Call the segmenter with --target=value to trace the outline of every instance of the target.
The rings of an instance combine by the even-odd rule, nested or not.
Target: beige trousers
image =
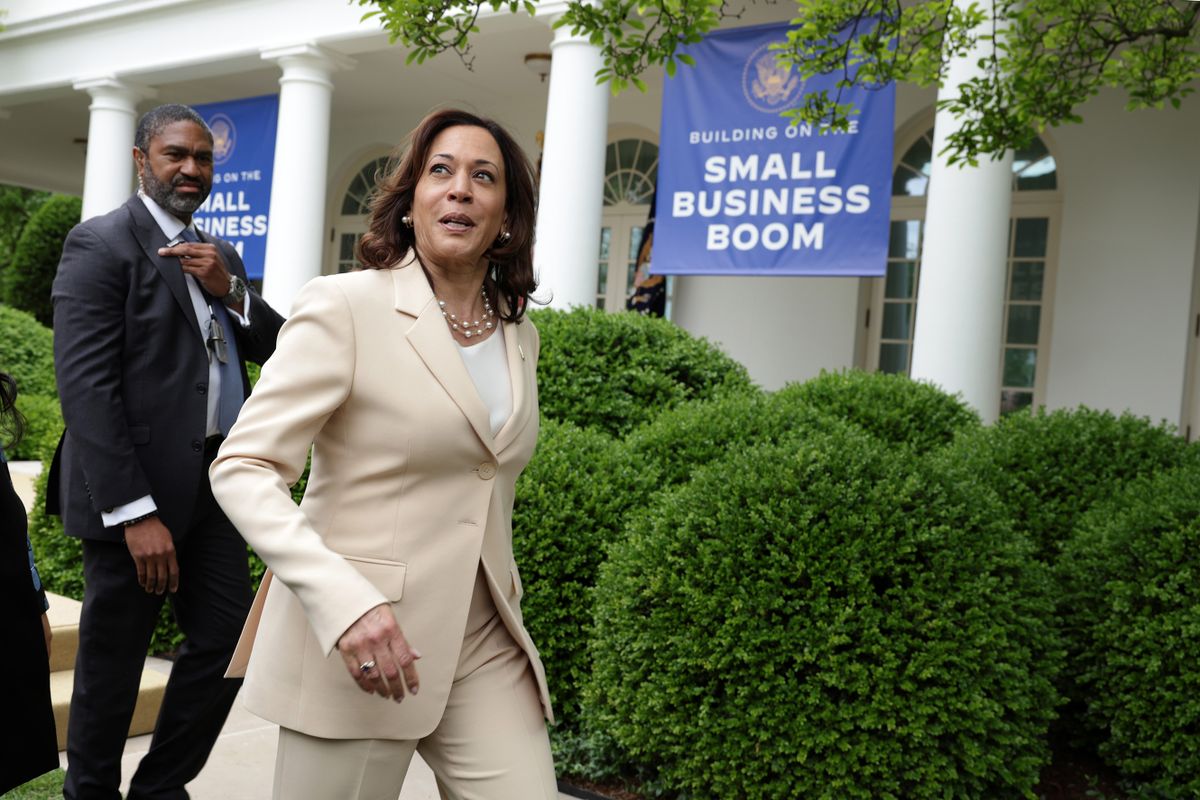
[[[281,727],[276,761],[274,800],[397,800],[414,751],[419,753],[435,774],[443,800],[557,800],[558,794],[546,727],[534,678],[527,658],[500,620],[480,569],[477,578],[460,659],[443,718],[434,732],[421,740],[323,739]]]

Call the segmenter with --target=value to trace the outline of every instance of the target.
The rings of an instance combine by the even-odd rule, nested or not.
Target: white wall
[[[1121,97],[1112,91],[1083,107],[1084,125],[1062,127],[1053,133],[1063,200],[1063,211],[1047,392],[1048,407],[1073,407],[1080,404],[1118,411],[1128,409],[1151,418],[1179,423],[1184,385],[1198,219],[1200,215],[1200,159],[1196,135],[1200,128],[1200,101],[1189,97],[1182,110],[1126,112]]]
[[[858,279],[846,278],[704,277],[679,278],[675,298],[675,321],[689,331],[709,339],[746,366],[753,380],[765,389],[774,390],[789,382],[813,377],[823,369],[838,369],[853,364]]]

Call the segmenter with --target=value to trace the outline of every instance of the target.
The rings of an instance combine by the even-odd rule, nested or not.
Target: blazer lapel
[[[139,197],[136,195],[127,202],[126,206],[132,218],[134,235],[149,261],[156,267],[192,327],[203,342],[199,325],[184,278],[184,275],[177,258],[159,256],[157,250],[167,245],[167,239]]]
[[[532,344],[527,320],[523,320],[519,323],[502,322],[510,380],[512,388],[513,410],[511,415],[498,433],[495,440],[495,449],[498,453],[508,446],[524,428],[532,412],[532,383],[534,379]]]
[[[392,270],[396,310],[415,318],[415,322],[406,334],[408,341],[428,368],[466,417],[478,437],[494,456],[496,451],[490,427],[489,413],[480,397],[452,338],[423,271],[414,259]]]

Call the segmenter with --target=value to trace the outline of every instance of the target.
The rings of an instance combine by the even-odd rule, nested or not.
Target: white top
[[[504,340],[503,325],[499,324],[495,332],[480,344],[466,346],[456,341],[460,353],[480,397],[489,411],[492,436],[496,436],[512,414],[513,406],[511,380],[507,363],[507,356]]]

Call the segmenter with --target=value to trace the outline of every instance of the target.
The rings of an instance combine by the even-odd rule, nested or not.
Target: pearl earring
[[[503,230],[499,235],[498,240],[501,245],[505,245],[512,239],[512,234],[507,230]]]
[[[401,219],[402,224],[409,228],[413,228],[413,220],[410,214],[405,214]]]

